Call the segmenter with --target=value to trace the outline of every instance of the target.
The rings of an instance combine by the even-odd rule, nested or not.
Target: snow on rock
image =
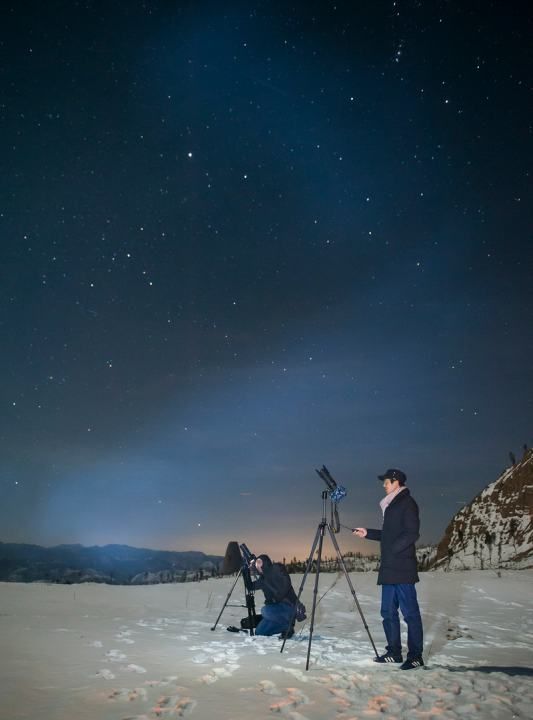
[[[454,516],[437,548],[433,568],[460,569],[512,568],[516,569],[533,568],[533,449],[525,452],[522,461],[505,470],[497,480],[485,488],[470,504],[465,506]]]

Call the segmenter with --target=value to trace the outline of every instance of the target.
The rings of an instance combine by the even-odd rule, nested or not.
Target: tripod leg
[[[338,559],[341,565],[353,598],[372,646],[376,656],[378,658],[378,653],[361,608],[359,603],[352,583],[350,578],[341,552],[335,536],[329,524],[328,523],[328,528],[331,539],[336,551]]]
[[[311,567],[316,547],[320,537],[321,525],[319,525],[316,532],[309,557],[307,562],[306,569],[304,573],[297,596],[297,600],[299,601],[305,584],[306,579]],[[288,629],[290,629],[294,623],[296,615],[296,605],[294,610]],[[281,646],[280,653],[282,653],[284,649],[287,638],[285,637]]]
[[[241,568],[228,594],[220,612],[216,620],[214,626],[210,629],[213,631],[215,630],[218,623],[223,612],[226,607],[229,600],[242,572],[242,568]]]
[[[254,593],[249,591],[245,588],[246,601],[246,605],[248,613],[249,625],[249,635],[252,636],[254,635],[255,611],[255,602]]]
[[[320,525],[320,535],[318,549],[316,573],[313,594],[313,600],[309,636],[306,666],[307,671],[309,668],[310,655],[313,633],[318,587],[320,571],[321,558],[323,543],[325,523]]]

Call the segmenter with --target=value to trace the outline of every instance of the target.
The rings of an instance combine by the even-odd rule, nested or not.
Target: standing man
[[[415,585],[418,580],[415,543],[419,537],[419,509],[406,486],[406,475],[399,469],[388,469],[385,474],[377,477],[383,482],[386,495],[380,502],[383,518],[383,529],[355,528],[353,532],[358,537],[381,541],[381,560],[377,584],[382,586],[381,614],[387,643],[386,652],[373,660],[380,663],[402,663],[400,669],[407,670],[423,666],[423,632]],[[403,662],[398,606],[408,627],[407,643],[408,649],[407,660]]]

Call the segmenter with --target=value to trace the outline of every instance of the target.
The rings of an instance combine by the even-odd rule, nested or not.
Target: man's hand
[[[352,533],[357,536],[363,538],[367,536],[367,529],[365,528],[357,528],[353,529]]]

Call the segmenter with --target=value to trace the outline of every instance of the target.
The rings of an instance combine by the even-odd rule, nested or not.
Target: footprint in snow
[[[146,684],[151,687],[163,686],[167,686],[172,684],[176,682],[179,676],[167,676],[159,680],[152,680],[146,681]]]
[[[200,678],[200,682],[207,684],[211,684],[215,683],[218,679],[231,677],[234,672],[239,668],[239,665],[233,664],[229,664],[224,667],[213,668],[209,673],[205,675]]]
[[[127,656],[123,653],[116,649],[112,649],[105,653],[105,656],[109,662],[120,662],[126,660]]]
[[[118,633],[114,636],[117,642],[120,642],[126,644],[133,644],[136,642],[129,637],[132,633],[128,630],[123,631]]]
[[[145,668],[141,666],[131,663],[133,664],[128,664],[127,666],[120,668],[124,671],[129,672],[133,672],[138,674],[142,674],[147,672]]]
[[[174,712],[180,700],[179,693],[174,695],[166,696],[161,696],[157,701],[154,707],[153,711],[156,717],[160,717],[164,715],[174,714]]]
[[[187,697],[179,701],[176,707],[176,711],[178,716],[183,717],[190,715],[193,711],[197,705],[197,701]]]
[[[172,696],[164,696],[159,699],[153,711],[156,718],[171,716],[183,717],[191,714],[198,702],[188,697],[180,698],[179,694]]]
[[[305,716],[298,712],[297,713],[297,708],[310,703],[309,699],[302,691],[297,688],[287,688],[288,693],[287,697],[271,705],[269,709],[273,712],[278,712],[294,720],[304,720]]]
[[[259,687],[260,691],[266,694],[271,695],[281,695],[281,692],[273,682],[268,680],[264,680],[259,682]]]
[[[147,693],[146,689],[142,688],[135,688],[131,689],[127,688],[120,688],[112,691],[109,696],[108,696],[110,700],[116,700],[126,702],[130,702],[138,700],[147,700]]]

